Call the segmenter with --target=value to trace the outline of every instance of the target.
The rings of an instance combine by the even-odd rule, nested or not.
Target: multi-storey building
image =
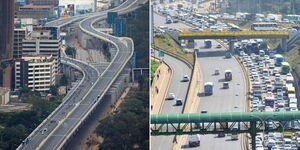
[[[13,38],[14,30],[13,32],[14,24],[14,1],[12,0],[0,0],[0,28],[0,65],[1,63],[0,70],[0,87],[12,88],[13,83],[11,79],[12,79],[12,70],[13,62],[12,64],[13,50]]]
[[[27,34],[27,29],[25,28],[17,28],[15,29],[14,30],[14,39],[13,54],[13,58],[17,59],[22,57],[22,44],[23,38],[24,40]]]
[[[59,33],[53,31],[58,31],[56,30],[46,30],[43,28],[35,28],[32,32],[28,34],[28,35],[22,42],[22,56],[31,55],[40,55],[38,54],[45,55],[51,55],[55,59],[56,67],[57,67],[56,70],[59,71],[60,69],[60,56],[61,40],[59,36],[58,37]]]
[[[17,89],[21,87],[27,86],[29,88],[33,91],[45,92],[50,90],[50,86],[55,84],[56,72],[57,72],[56,68],[56,63],[54,57],[50,55],[34,55],[32,56],[23,56],[22,59],[16,61],[15,64],[15,88]]]
[[[0,19],[1,17],[0,26],[0,59],[1,63],[3,61],[12,59],[13,49],[13,40],[14,16],[14,1],[12,0],[1,0],[0,3]]]

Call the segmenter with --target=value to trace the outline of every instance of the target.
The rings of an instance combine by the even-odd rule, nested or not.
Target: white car
[[[172,100],[175,99],[175,94],[173,93],[169,93],[169,96],[167,98],[168,100]]]
[[[184,82],[188,82],[190,80],[188,75],[184,75],[182,81]]]

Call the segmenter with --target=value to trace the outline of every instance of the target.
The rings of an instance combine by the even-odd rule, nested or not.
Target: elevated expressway
[[[62,57],[62,62],[72,66],[83,72],[83,78],[80,82],[64,99],[61,105],[60,105],[24,140],[27,144],[23,143],[17,149],[26,149],[30,150],[35,149],[51,150],[56,149],[61,149],[93,110],[110,87],[117,78],[131,58],[133,54],[133,41],[128,38],[118,38],[98,31],[92,26],[95,22],[106,18],[107,11],[80,16],[72,18],[68,18],[51,22],[47,26],[63,27],[76,21],[83,20],[80,23],[80,29],[88,35],[101,39],[114,45],[118,52],[101,76],[97,69],[84,62],[64,57]],[[121,6],[108,11],[116,11],[120,14],[125,14],[138,8],[141,3],[145,3],[147,1],[129,0],[120,5]],[[47,131],[43,132],[41,131],[47,128]],[[87,19],[81,20],[85,18]]]

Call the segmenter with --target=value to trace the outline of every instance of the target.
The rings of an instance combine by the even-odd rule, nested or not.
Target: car
[[[221,133],[218,133],[218,137],[225,137],[227,135],[223,132],[219,132]]]
[[[175,105],[177,106],[181,106],[183,104],[182,99],[177,99]]]
[[[268,68],[269,66],[269,69],[274,69],[275,67],[275,65],[273,64],[269,64]]]
[[[221,74],[220,73],[218,69],[215,69],[215,70],[214,74],[217,75]]]
[[[205,110],[202,110],[201,113],[207,113],[209,111]]]
[[[225,58],[231,58],[232,57],[230,52],[226,52],[225,54]]]
[[[175,94],[173,93],[169,93],[169,97],[168,95],[167,100],[171,100],[175,99]]]
[[[184,75],[182,81],[184,82],[188,82],[190,79],[188,75]]]
[[[237,133],[233,133],[231,136],[231,140],[238,140],[238,134]]]
[[[257,97],[253,97],[252,100],[252,102],[256,102],[254,101],[258,102],[261,100]]]
[[[49,129],[45,128],[41,131],[42,135],[44,135],[44,133],[48,131],[48,130]]]
[[[228,89],[229,87],[229,83],[227,82],[223,82],[223,87],[224,89]]]
[[[215,47],[217,48],[221,48],[223,47],[219,44]]]
[[[200,146],[200,135],[198,134],[194,134],[196,135],[189,135],[188,138],[189,147],[196,147]]]
[[[268,91],[272,91],[273,90],[273,86],[269,84],[266,86],[266,90]]]

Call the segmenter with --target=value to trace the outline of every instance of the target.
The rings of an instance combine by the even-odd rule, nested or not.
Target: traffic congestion
[[[291,73],[291,68],[288,62],[285,62],[284,56],[280,54],[274,54],[274,52],[270,50],[260,50],[255,52],[247,51],[247,54],[245,48],[239,51],[239,55],[238,57],[241,62],[247,69],[248,76],[250,81],[251,92],[250,101],[250,111],[255,112],[262,112],[285,111],[298,111],[298,103],[295,91],[294,83],[294,79]],[[284,131],[280,133],[272,133],[260,134],[256,137],[256,141],[257,149],[261,149],[268,148],[273,150],[286,149],[295,149],[300,148],[300,138],[298,132],[292,133]],[[293,124],[286,124],[283,128],[290,128]],[[265,126],[272,128],[274,124],[270,123]],[[298,121],[299,120],[295,121],[293,126],[299,125]],[[272,118],[271,117],[269,121],[271,122]],[[275,124],[280,124],[280,121]]]
[[[258,112],[298,112],[297,88],[297,84],[292,74],[292,66],[288,63],[282,50],[277,51],[269,47],[264,38],[246,38],[238,37],[234,39],[226,38],[222,39],[204,38],[198,39],[194,38],[195,41],[179,39],[180,46],[188,52],[197,52],[198,56],[198,60],[204,72],[203,94],[199,100],[201,101],[199,113],[232,112],[241,111]],[[176,1],[168,3],[161,3],[157,0],[153,4],[153,9],[157,16],[163,16],[165,20],[163,24],[153,26],[154,34],[167,34],[176,40],[179,33],[205,32],[211,34],[220,32],[227,33],[241,31],[285,31],[291,38],[299,33],[299,26],[285,16],[281,16],[277,14],[243,13],[239,12],[232,14],[211,11],[211,5],[213,2],[208,3],[188,1]],[[289,150],[300,149],[300,132],[290,132],[285,130],[293,128],[294,129],[300,128],[299,120],[293,120],[288,122],[280,121],[272,121],[278,116],[271,116],[267,118],[261,118],[257,116],[250,116],[253,118],[260,119],[260,123],[256,128],[265,129],[282,129],[282,132],[273,132],[263,131],[256,134],[254,148],[250,134],[245,134],[248,142],[245,144],[248,148],[260,150],[268,149],[275,150],[287,149]],[[213,136],[193,134],[187,136],[186,143],[188,147],[195,147],[199,149],[211,148],[212,149],[219,149],[221,146],[206,146],[211,142],[219,145],[223,145],[223,149],[236,149],[235,145],[242,145],[244,135],[232,132],[231,134],[219,133]],[[247,86],[246,103],[242,103],[238,105],[234,104],[230,106],[225,105],[222,101],[217,101],[223,95],[226,100],[229,98],[224,96],[229,93],[233,96],[242,96],[243,87],[237,82],[237,77],[241,77],[238,67],[243,68],[245,79],[248,83]],[[246,27],[239,26],[229,21],[250,21],[254,21]],[[218,110],[212,109],[210,105],[224,105],[224,107]],[[211,61],[214,60],[215,65],[211,65],[208,69],[203,65],[208,65],[207,61]],[[180,98],[175,105],[183,105]],[[170,98],[175,97],[176,93],[169,93]],[[287,27],[282,25],[287,23],[295,24]],[[238,93],[231,92],[234,88],[237,92],[237,88],[240,88]],[[215,67],[220,63],[225,65],[221,67]],[[238,65],[234,64],[235,60],[240,63]],[[241,97],[239,101],[244,101]],[[234,129],[238,130],[235,125]],[[232,43],[233,47],[230,47]],[[204,57],[210,57],[209,59]]]

